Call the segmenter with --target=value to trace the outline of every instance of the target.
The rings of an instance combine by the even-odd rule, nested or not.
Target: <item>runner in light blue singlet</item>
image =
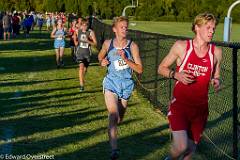
[[[117,160],[120,155],[120,151],[117,144],[117,125],[122,122],[124,115],[128,105],[128,101],[132,93],[134,87],[134,83],[132,79],[132,75],[133,71],[138,74],[142,74],[143,70],[141,59],[140,57],[138,45],[134,42],[127,39],[128,27],[129,22],[127,18],[123,16],[114,18],[113,22],[112,29],[115,35],[113,39],[105,40],[100,51],[98,55],[99,64],[103,67],[107,67],[107,74],[103,81],[103,86],[105,103],[108,111],[109,124],[108,125],[108,133],[111,149],[110,160]]]
[[[104,90],[106,89],[116,94],[118,97],[126,100],[130,97],[134,87],[134,83],[132,79],[132,69],[125,63],[121,57],[117,52],[118,49],[113,46],[113,40],[111,40],[110,46],[108,50],[107,58],[110,63],[108,66],[108,72],[106,76],[103,81],[103,86]],[[132,56],[131,53],[130,48],[132,41],[128,40],[128,43],[126,47],[124,48],[123,49],[128,59],[132,60]]]
[[[64,28],[60,29],[57,29],[57,31],[55,33],[54,48],[57,49],[61,47],[65,47],[65,42],[64,38],[66,33],[64,30]]]

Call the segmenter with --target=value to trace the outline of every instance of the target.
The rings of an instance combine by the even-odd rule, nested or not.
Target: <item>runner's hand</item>
[[[119,55],[120,55],[123,60],[126,60],[127,58],[123,49],[118,49],[117,51]]]
[[[217,78],[213,78],[211,81],[212,84],[216,93],[218,93],[221,88],[221,80]]]
[[[109,63],[109,62],[105,57],[100,63],[100,65],[104,67],[108,65]]]
[[[190,84],[196,81],[196,77],[191,74],[187,71],[184,70],[180,72],[176,72],[174,78],[186,85]]]

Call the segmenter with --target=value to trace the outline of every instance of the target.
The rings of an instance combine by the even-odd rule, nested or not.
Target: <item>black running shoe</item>
[[[80,86],[80,92],[83,92],[84,90],[84,86]]]
[[[58,70],[61,66],[59,65],[61,64],[58,64],[56,66]]]
[[[62,67],[64,66],[64,64],[63,60],[61,60],[59,65]]]
[[[119,158],[120,150],[119,149],[116,149],[112,150],[110,157],[110,160],[117,160]]]

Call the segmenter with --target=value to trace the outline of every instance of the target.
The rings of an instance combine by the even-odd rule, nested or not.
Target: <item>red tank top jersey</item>
[[[72,36],[76,30],[77,29],[75,29],[72,27],[71,27],[69,32],[70,32]]]
[[[194,76],[195,77],[195,81],[193,83],[186,85],[178,81],[176,81],[173,93],[174,98],[178,101],[182,103],[193,104],[204,104],[208,103],[208,95],[209,85],[211,77],[213,71],[213,67],[214,53],[215,45],[209,43],[209,47],[207,53],[202,57],[198,57],[194,50],[193,41],[191,40],[187,40],[187,44],[186,53],[181,65],[176,67],[176,72],[180,72],[184,70],[188,72]]]

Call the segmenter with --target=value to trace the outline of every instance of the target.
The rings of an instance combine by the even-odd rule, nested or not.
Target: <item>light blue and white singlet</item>
[[[125,100],[129,99],[132,93],[134,86],[134,82],[132,78],[132,75],[133,71],[121,57],[117,52],[118,49],[113,46],[113,40],[111,40],[107,55],[107,59],[110,63],[108,66],[107,70],[107,74],[103,81],[103,85],[104,91],[108,90],[114,93],[119,97],[117,98],[125,99]],[[128,40],[127,46],[123,49],[128,60],[133,60],[130,48],[132,41]]]

